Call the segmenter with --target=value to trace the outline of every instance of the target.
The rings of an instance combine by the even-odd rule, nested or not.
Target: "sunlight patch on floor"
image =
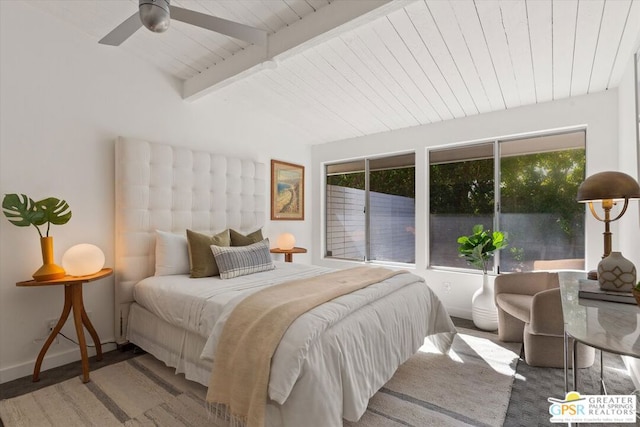
[[[494,370],[504,375],[513,376],[515,373],[515,362],[510,367],[510,362],[515,360],[518,358],[518,354],[488,339],[462,334],[457,334],[471,349],[475,350],[476,354],[480,357]]]
[[[425,339],[425,343],[418,349],[418,352],[432,354],[437,354],[442,355],[442,352],[437,349],[428,339]],[[460,363],[464,363],[464,361],[452,348],[447,355],[454,361]]]
[[[615,375],[623,375],[627,376],[631,374],[629,372],[626,368],[606,367],[605,365],[605,380],[606,378],[607,372],[611,372]]]
[[[460,333],[458,333],[456,339],[461,339],[469,349],[463,349],[458,346],[459,352],[450,349],[448,356],[454,361],[460,363],[465,363],[465,358],[470,357],[469,354],[482,359],[490,368],[501,374],[511,376],[515,375],[515,363],[511,363],[518,359],[518,354],[488,339]],[[427,338],[418,351],[423,353],[438,354],[442,354]]]

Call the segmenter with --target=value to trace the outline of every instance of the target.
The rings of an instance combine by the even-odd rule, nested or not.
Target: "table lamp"
[[[577,196],[577,201],[583,203],[588,203],[590,211],[597,220],[605,223],[604,242],[604,252],[603,259],[610,255],[612,246],[611,241],[610,223],[619,219],[623,216],[627,209],[629,200],[640,198],[640,186],[634,178],[622,172],[609,171],[594,174],[589,177],[579,186]],[[624,205],[616,217],[611,219],[611,210],[616,203],[624,200]],[[601,202],[604,213],[604,218],[599,216],[594,207],[593,202]]]
[[[62,265],[69,276],[84,276],[94,274],[100,271],[103,267],[105,263],[105,256],[101,249],[94,245],[90,244],[78,244],[68,249],[64,254],[62,258]]]
[[[282,233],[277,239],[276,244],[279,249],[286,250],[290,250],[294,248],[295,244],[295,238],[293,234],[289,233]]]

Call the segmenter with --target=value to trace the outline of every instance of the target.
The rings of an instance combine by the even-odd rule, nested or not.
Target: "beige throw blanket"
[[[261,290],[250,295],[240,302],[228,318],[216,347],[213,369],[206,400],[214,407],[216,412],[230,418],[234,426],[260,427],[264,426],[271,359],[283,335],[294,320],[304,313],[323,303],[372,284],[377,283],[402,272],[382,268],[358,267],[330,273],[306,279],[295,280]]]

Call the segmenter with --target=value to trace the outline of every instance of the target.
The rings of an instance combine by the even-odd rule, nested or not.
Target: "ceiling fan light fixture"
[[[262,46],[267,46],[267,32],[264,30],[214,16],[175,6],[170,5],[170,0],[138,0],[139,9],[102,38],[98,43],[117,47],[135,33],[142,25],[151,31],[160,33],[166,31],[169,27],[171,19],[225,35],[231,37]]]
[[[169,27],[170,20],[169,1],[167,0],[139,0],[139,13],[142,24],[151,31],[160,33],[166,31]]]

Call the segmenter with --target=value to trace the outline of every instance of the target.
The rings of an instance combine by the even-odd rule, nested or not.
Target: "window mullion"
[[[365,159],[365,204],[364,208],[365,222],[365,252],[364,261],[368,261],[371,259],[370,248],[371,239],[370,236],[370,159]]]
[[[500,230],[501,195],[500,189],[501,177],[500,170],[501,172],[500,146],[499,141],[495,140],[494,143],[494,226],[493,230]],[[496,251],[494,255],[493,271],[499,273],[500,269],[500,251]]]

